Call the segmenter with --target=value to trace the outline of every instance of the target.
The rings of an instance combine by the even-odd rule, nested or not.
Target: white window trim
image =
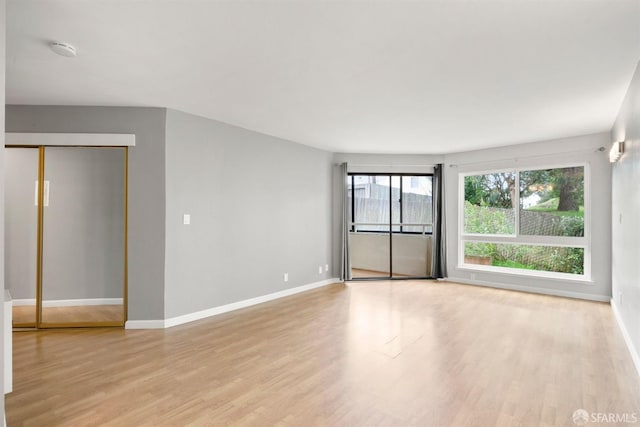
[[[559,164],[526,166],[521,165],[488,170],[468,171],[458,173],[458,268],[469,270],[512,274],[587,282],[591,282],[591,196],[590,171],[588,162],[576,162]],[[548,169],[568,168],[571,167],[584,167],[584,237],[556,236],[532,236],[519,234],[520,184],[520,172]],[[465,209],[464,186],[465,177],[504,172],[514,172],[516,182],[515,201],[516,211],[514,229],[516,234],[481,234],[464,232],[464,213]],[[518,269],[514,268],[469,264],[464,262],[464,242],[520,244],[543,246],[552,246],[584,248],[584,274],[580,275],[568,273]]]
[[[588,278],[584,275],[578,275],[569,273],[551,272],[539,270],[532,270],[504,267],[497,267],[472,264],[463,264],[457,268],[461,270],[466,270],[474,272],[486,272],[494,274],[502,274],[511,276],[530,277],[544,278],[548,280],[552,280],[564,282],[570,281],[585,284],[593,285],[595,284],[592,279]]]

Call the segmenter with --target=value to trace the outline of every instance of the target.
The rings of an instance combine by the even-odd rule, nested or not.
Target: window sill
[[[516,269],[514,268],[503,267],[483,266],[471,264],[459,264],[456,268],[463,271],[478,272],[523,277],[533,277],[541,279],[545,279],[563,282],[573,282],[590,285],[594,284],[590,277],[583,275],[576,275],[568,273],[561,273],[541,271]]]
[[[381,235],[388,236],[390,232],[386,231],[349,231],[349,235]],[[425,233],[413,232],[402,232],[394,231],[391,233],[395,236],[401,235],[404,236],[415,236],[419,237],[424,236],[432,236],[432,232]]]

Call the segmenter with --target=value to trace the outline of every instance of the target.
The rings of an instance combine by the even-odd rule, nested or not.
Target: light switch
[[[189,225],[190,223],[190,214],[184,214],[183,217],[183,224],[185,225]]]

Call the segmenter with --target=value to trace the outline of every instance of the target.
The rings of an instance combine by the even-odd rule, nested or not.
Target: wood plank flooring
[[[356,279],[359,278],[389,278],[389,272],[362,269],[352,268],[352,278]],[[394,272],[393,277],[408,277],[407,275],[395,273]]]
[[[7,426],[207,426],[212,425],[349,426],[572,426],[571,414],[580,407],[589,412],[640,412],[640,381],[608,304],[430,281],[387,281],[338,284],[230,313],[164,330],[57,330],[14,333],[14,392],[6,396]]]

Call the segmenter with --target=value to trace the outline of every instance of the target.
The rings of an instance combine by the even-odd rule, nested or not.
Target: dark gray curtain
[[[349,244],[349,233],[351,226],[350,221],[351,223],[349,204],[349,191],[348,184],[349,180],[347,163],[340,164],[341,184],[341,208],[342,213],[341,228],[341,260],[340,279],[344,281],[352,279],[351,272],[351,264]]]
[[[446,234],[445,219],[444,186],[444,164],[439,164],[435,166],[433,180],[433,206],[432,263],[431,262],[432,277],[437,278],[443,278],[447,277],[446,257]]]

